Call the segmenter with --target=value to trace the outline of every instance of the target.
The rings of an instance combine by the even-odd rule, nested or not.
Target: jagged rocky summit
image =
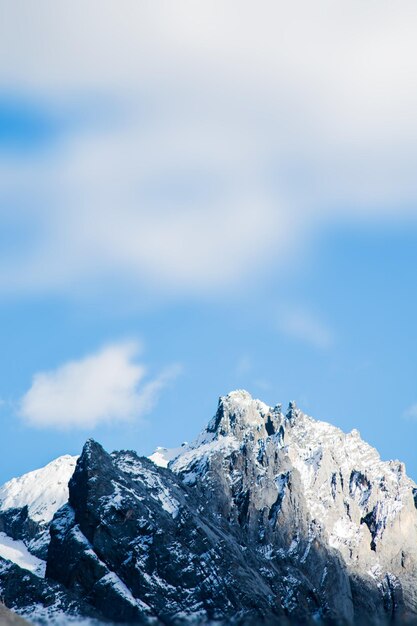
[[[62,457],[43,469],[7,483],[0,491],[0,593],[7,605],[40,624],[63,614],[68,620],[83,617],[137,624],[224,621],[235,623],[307,624],[417,624],[417,487],[407,476],[402,462],[382,462],[377,452],[362,440],[357,430],[346,434],[330,424],[313,420],[291,404],[285,414],[279,405],[273,409],[241,390],[220,398],[216,415],[195,441],[172,450],[160,448],[148,459],[126,451],[109,454],[96,442],[88,440],[79,458]]]

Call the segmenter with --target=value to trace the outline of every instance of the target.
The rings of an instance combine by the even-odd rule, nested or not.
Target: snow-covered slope
[[[54,460],[41,469],[35,470],[11,480],[0,487],[0,511],[12,509],[20,509],[27,506],[29,517],[37,523],[46,524],[51,521],[55,513],[68,499],[68,483],[74,471],[77,460],[77,456],[64,455]]]
[[[30,553],[25,545],[22,541],[12,539],[2,532],[0,532],[0,557],[10,561],[18,565],[22,568],[30,571],[36,575],[44,578],[46,565],[45,561],[39,559]]]
[[[8,535],[11,539],[23,541],[30,553],[36,557],[45,560],[47,556],[49,537],[49,526],[57,510],[68,501],[68,483],[75,470],[77,457],[66,455],[54,460],[44,467],[33,471],[11,480],[0,487],[0,531]]]

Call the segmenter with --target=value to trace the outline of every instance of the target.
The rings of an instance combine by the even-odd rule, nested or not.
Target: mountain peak
[[[169,467],[181,476],[186,483],[193,484],[225,466],[220,482],[231,480],[230,475],[242,475],[242,464],[249,462],[253,470],[259,474],[256,493],[260,494],[261,484],[266,493],[273,493],[282,483],[282,489],[276,497],[280,502],[287,490],[290,478],[298,485],[296,492],[303,497],[306,506],[305,517],[318,526],[332,548],[337,548],[349,564],[357,558],[367,572],[375,566],[375,554],[381,550],[391,559],[398,546],[390,529],[399,526],[408,515],[415,516],[416,486],[406,475],[403,463],[382,461],[377,451],[364,441],[356,429],[347,434],[329,423],[315,420],[298,409],[295,402],[291,402],[284,416],[279,405],[273,408],[254,398],[245,390],[236,390],[220,398],[216,414],[207,427],[195,441],[170,457]],[[254,507],[258,506],[259,495],[254,498]],[[252,492],[252,476],[247,488]]]
[[[230,435],[238,435],[249,429],[264,430],[267,421],[272,412],[271,407],[259,400],[252,397],[250,393],[245,390],[235,390],[226,395],[220,397],[216,414],[207,427],[207,432],[225,436]]]
[[[102,446],[96,440],[92,438],[88,438],[90,439],[87,439],[83,447],[82,455],[90,455],[95,453],[100,452],[103,450]]]

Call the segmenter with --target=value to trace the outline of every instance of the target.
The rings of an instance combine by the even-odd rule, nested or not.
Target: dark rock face
[[[22,540],[27,544],[31,546],[31,552],[40,558],[46,559],[49,539],[49,529],[47,525],[43,525],[38,523],[31,518],[28,513],[28,506],[25,507],[0,511],[0,532],[4,532],[10,537],[16,540]]]
[[[84,602],[82,598],[72,593],[55,581],[42,579],[28,571],[10,562],[0,558],[0,578],[1,600],[7,607],[16,611],[31,620],[36,618],[37,609],[41,608],[40,612],[42,619],[59,615],[71,617],[83,617],[98,618],[103,617],[100,613]]]
[[[0,591],[8,605],[24,613],[36,604],[60,613],[134,624],[178,624],[188,620],[205,623],[215,620],[236,624],[292,624],[379,625],[391,623],[417,624],[417,560],[415,489],[398,462],[386,464],[354,433],[346,436],[329,425],[317,423],[301,413],[293,402],[285,416],[278,405],[272,410],[242,391],[221,399],[216,415],[193,445],[180,447],[166,469],[127,450],[108,454],[96,441],[87,441],[70,481],[68,502],[57,511],[50,526],[45,580],[5,561],[0,561]],[[0,529],[19,540],[30,531],[24,511],[10,511],[0,519]]]
[[[263,562],[239,543],[224,523],[202,506],[196,495],[168,470],[157,468],[149,459],[139,458],[131,451],[108,455],[96,442],[87,442],[70,484],[70,502],[56,516],[51,527],[51,540],[48,556],[47,575],[79,593],[111,619],[121,621],[139,621],[150,617],[169,622],[186,614],[216,619],[235,615],[241,611],[280,616],[286,615],[283,607],[274,600],[280,590],[278,573],[272,566],[261,572]],[[299,577],[299,584],[310,593],[299,612],[306,617],[319,606],[312,588]]]

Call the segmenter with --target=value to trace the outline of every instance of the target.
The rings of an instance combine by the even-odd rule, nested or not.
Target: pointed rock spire
[[[292,425],[294,424],[296,419],[300,413],[300,411],[297,407],[295,401],[290,401],[286,415],[286,420]]]

